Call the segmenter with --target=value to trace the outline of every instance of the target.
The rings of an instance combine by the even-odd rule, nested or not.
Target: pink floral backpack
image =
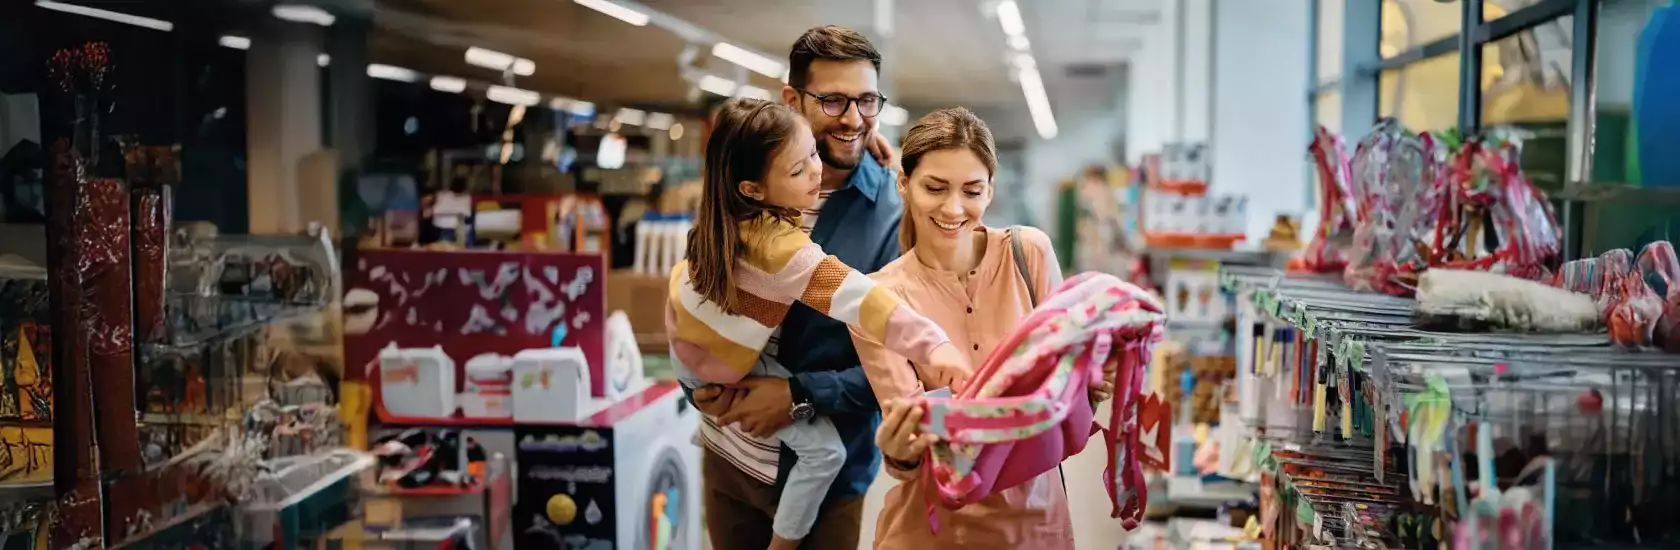
[[[1113,506],[1112,517],[1121,518],[1128,530],[1140,523],[1147,498],[1140,457],[1137,411],[1145,367],[1151,359],[1151,349],[1162,337],[1165,321],[1162,305],[1150,294],[1109,274],[1085,273],[1068,280],[1028,316],[1007,339],[995,349],[977,369],[962,392],[950,398],[924,397],[922,430],[941,439],[929,452],[932,474],[926,477],[940,503],[951,509],[974,503],[997,491],[1030,481],[1083,450],[1093,433],[1102,433],[1109,460],[1103,478]],[[1094,423],[1095,408],[1088,398],[1089,385],[1101,380],[1104,364],[1117,360],[1116,392],[1108,429]],[[933,501],[927,503],[930,523],[937,530]]]

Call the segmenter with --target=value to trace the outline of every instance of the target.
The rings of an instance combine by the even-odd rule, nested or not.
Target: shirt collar
[[[873,202],[884,189],[891,189],[893,174],[891,170],[877,162],[866,149],[861,156],[857,167],[845,182],[841,189],[854,188],[865,198]]]

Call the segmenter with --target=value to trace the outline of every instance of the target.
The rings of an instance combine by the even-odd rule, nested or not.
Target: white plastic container
[[[465,381],[463,391],[460,396],[460,404],[463,415],[468,418],[508,418],[513,415],[511,386],[513,379],[513,368],[512,359],[498,354],[486,353],[475,357],[468,361],[465,368]]]
[[[513,417],[516,422],[576,422],[595,412],[595,401],[592,397],[589,365],[581,350],[575,347],[524,350],[513,358],[513,383],[512,387]]]
[[[651,274],[652,266],[651,260],[653,227],[657,219],[657,214],[649,213],[636,223],[632,269],[637,274]]]
[[[389,414],[402,417],[425,418],[444,418],[452,416],[456,409],[455,364],[439,345],[429,348],[399,349],[393,344],[381,351],[379,356],[381,401]]]

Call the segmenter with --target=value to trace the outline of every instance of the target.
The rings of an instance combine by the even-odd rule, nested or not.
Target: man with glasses
[[[707,528],[715,550],[768,548],[780,486],[796,456],[772,438],[775,431],[790,423],[828,416],[846,445],[848,456],[802,548],[856,550],[860,536],[864,496],[878,469],[880,455],[872,440],[879,418],[878,403],[860,364],[847,327],[797,302],[766,349],[794,374],[793,378],[752,377],[729,389],[701,388],[693,392],[694,403],[706,414],[699,437],[705,446],[702,479]],[[804,115],[810,123],[825,170],[817,204],[803,213],[802,222],[814,241],[847,264],[865,272],[876,271],[899,256],[898,227],[902,206],[890,165],[894,151],[874,129],[886,101],[878,86],[881,56],[865,37],[849,29],[827,26],[809,29],[791,47],[788,85],[782,89],[781,99]]]

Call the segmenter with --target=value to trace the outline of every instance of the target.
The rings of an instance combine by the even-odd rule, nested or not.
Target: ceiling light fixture
[[[908,122],[908,112],[901,107],[889,104],[884,107],[878,116],[878,121],[882,124],[890,126],[902,126]]]
[[[765,89],[750,85],[743,84],[738,87],[735,95],[739,97],[763,100],[764,101],[770,101],[773,99],[769,91]]]
[[[1025,34],[1024,22],[1017,3],[1013,0],[1004,0],[997,4],[996,11],[1000,24],[1005,34],[1012,36]]]
[[[649,129],[662,131],[670,129],[674,123],[674,116],[667,113],[654,112],[647,115],[645,125]]]
[[[535,66],[534,61],[501,52],[478,47],[470,47],[465,53],[465,61],[472,65],[499,71],[510,71],[517,76],[532,76]]]
[[[331,62],[331,58],[329,54],[321,53],[317,55],[317,65],[320,67],[325,67],[329,66]]]
[[[615,116],[615,120],[623,124],[638,126],[642,126],[646,120],[646,113],[640,110],[629,108],[621,108]]]
[[[310,23],[325,27],[333,25],[336,20],[334,15],[316,6],[299,4],[280,4],[273,7],[271,12],[274,16],[283,20],[301,23]]]
[[[1030,43],[1025,35],[1009,35],[1007,38],[1007,43],[1012,49],[1020,51],[1025,51],[1030,49]]]
[[[737,89],[737,85],[732,81],[713,75],[708,74],[701,77],[697,84],[700,89],[710,93],[727,97],[733,97]]]
[[[1020,82],[1032,120],[1041,138],[1048,140],[1055,138],[1059,131],[1040,74],[1034,66],[1023,69],[1020,76]]]
[[[540,94],[536,92],[507,86],[491,85],[486,92],[486,99],[500,103],[517,106],[534,106],[541,102]]]
[[[573,115],[577,117],[590,117],[594,115],[595,109],[594,104],[586,101],[573,100],[570,104],[568,111]]]
[[[760,54],[727,43],[719,42],[712,47],[712,55],[731,62],[768,77],[773,78],[782,77],[787,69],[780,62]]]
[[[447,93],[459,93],[465,90],[466,84],[465,80],[457,77],[447,76],[433,76],[429,82],[430,87],[434,90]]]
[[[380,64],[369,64],[367,67],[367,76],[375,78],[404,82],[415,82],[419,80],[420,76],[417,72],[409,69],[395,66]]]
[[[577,4],[587,7],[635,26],[646,26],[650,19],[649,15],[608,0],[573,0]]]
[[[219,38],[219,45],[233,49],[244,50],[248,50],[251,45],[251,39],[247,37],[230,35],[224,35]]]
[[[172,31],[174,26],[172,22],[102,9],[48,0],[39,0],[34,4],[40,8],[107,20],[155,30],[167,32]]]

